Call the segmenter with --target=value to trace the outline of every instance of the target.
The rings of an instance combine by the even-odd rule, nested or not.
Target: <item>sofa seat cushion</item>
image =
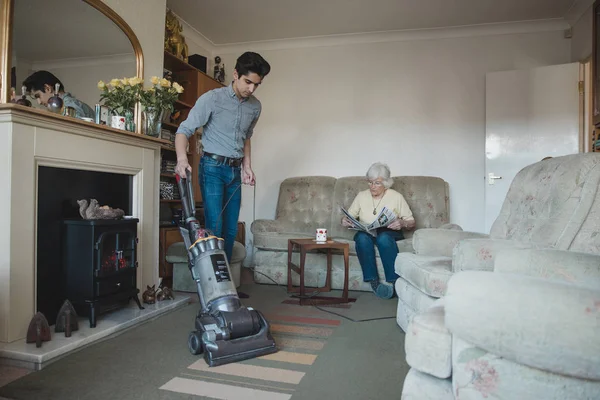
[[[255,247],[261,249],[266,250],[287,251],[288,247],[288,239],[311,239],[315,237],[315,235],[310,235],[303,233],[291,233],[262,232],[253,234],[254,244]]]
[[[436,298],[427,295],[414,287],[414,286],[404,279],[400,277],[395,281],[395,288],[397,296],[413,310],[417,313],[425,312],[436,300]]]
[[[413,368],[411,368],[405,378],[402,391],[401,400],[454,400],[452,389],[452,383],[450,379],[440,379],[424,373],[420,372]]]
[[[584,400],[597,399],[600,393],[600,381],[595,381],[570,377],[519,364],[488,352],[469,343],[454,334],[453,338],[452,365],[452,377],[454,393],[457,399],[466,400],[512,399],[577,400]]]
[[[396,315],[396,321],[399,327],[405,332],[407,332],[410,322],[417,313],[416,311],[407,304],[401,299],[399,297],[398,301]]]
[[[415,315],[408,327],[405,338],[405,345],[406,361],[411,367],[439,378],[444,379],[451,377],[452,357],[452,338],[444,323],[444,312],[443,299],[439,299],[429,308],[424,312]]]
[[[395,270],[398,275],[426,294],[432,297],[439,298],[445,294],[448,281],[452,276],[452,257],[418,255],[410,253],[399,253],[395,262]]]
[[[184,242],[178,242],[173,244],[167,249],[167,253],[165,258],[167,262],[172,263],[184,263],[188,264],[189,260],[186,248]],[[245,259],[246,255],[246,250],[244,245],[236,241],[233,247],[231,263],[237,263],[241,262]]]
[[[519,275],[493,272],[467,271],[458,273],[450,280],[446,297],[446,325],[452,333],[480,348],[512,361],[551,372],[586,379],[600,380],[600,341],[598,335],[600,331],[600,289]]]

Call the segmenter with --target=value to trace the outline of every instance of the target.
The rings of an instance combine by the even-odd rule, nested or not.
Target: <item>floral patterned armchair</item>
[[[416,314],[408,321],[405,338],[406,359],[411,368],[403,384],[402,399],[563,399],[577,400],[600,398],[600,244],[600,154],[578,154],[543,161],[524,168],[515,178],[489,238],[478,238],[459,241],[452,251],[452,270],[442,295],[423,311]]]

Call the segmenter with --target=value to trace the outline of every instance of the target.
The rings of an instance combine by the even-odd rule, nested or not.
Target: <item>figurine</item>
[[[219,81],[219,78],[221,74],[220,64],[221,62],[221,58],[218,56],[216,56],[214,60],[215,62],[215,64],[213,70],[213,76],[215,80]]]
[[[97,199],[91,199],[88,205],[87,199],[77,200],[77,202],[79,205],[79,212],[82,218],[87,220],[98,219],[121,219],[124,215],[124,211],[119,208],[112,208],[106,205],[99,207]]]
[[[188,61],[188,47],[182,34],[183,28],[181,24],[175,15],[171,10],[168,10],[166,14],[165,31],[165,39],[164,46],[167,51],[187,63]]]
[[[171,289],[167,287],[159,287],[159,288],[156,293],[156,299],[159,301],[168,300],[172,300],[175,298]]]
[[[143,302],[147,304],[154,304],[156,301],[156,295],[155,284],[151,287],[147,285],[147,290],[143,292],[142,299],[143,297]]]
[[[36,347],[39,348],[42,346],[42,342],[51,340],[51,335],[50,328],[48,322],[46,318],[41,312],[37,312],[32,319],[29,325],[26,336],[26,343],[36,343]]]
[[[55,332],[65,332],[65,337],[70,337],[72,331],[78,331],[78,317],[76,312],[74,308],[67,298],[63,304],[57,315],[55,327]]]

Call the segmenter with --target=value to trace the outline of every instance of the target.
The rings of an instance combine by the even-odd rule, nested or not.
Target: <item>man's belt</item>
[[[225,165],[231,166],[234,167],[240,167],[242,163],[243,158],[231,158],[206,152],[203,152],[203,155],[213,159]]]

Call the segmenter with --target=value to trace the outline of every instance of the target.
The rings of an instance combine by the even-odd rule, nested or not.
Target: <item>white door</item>
[[[529,69],[490,73],[486,75],[486,125],[485,226],[488,233],[500,210],[513,178],[524,167],[539,161],[548,156],[554,157],[579,152],[579,63],[573,63]]]

